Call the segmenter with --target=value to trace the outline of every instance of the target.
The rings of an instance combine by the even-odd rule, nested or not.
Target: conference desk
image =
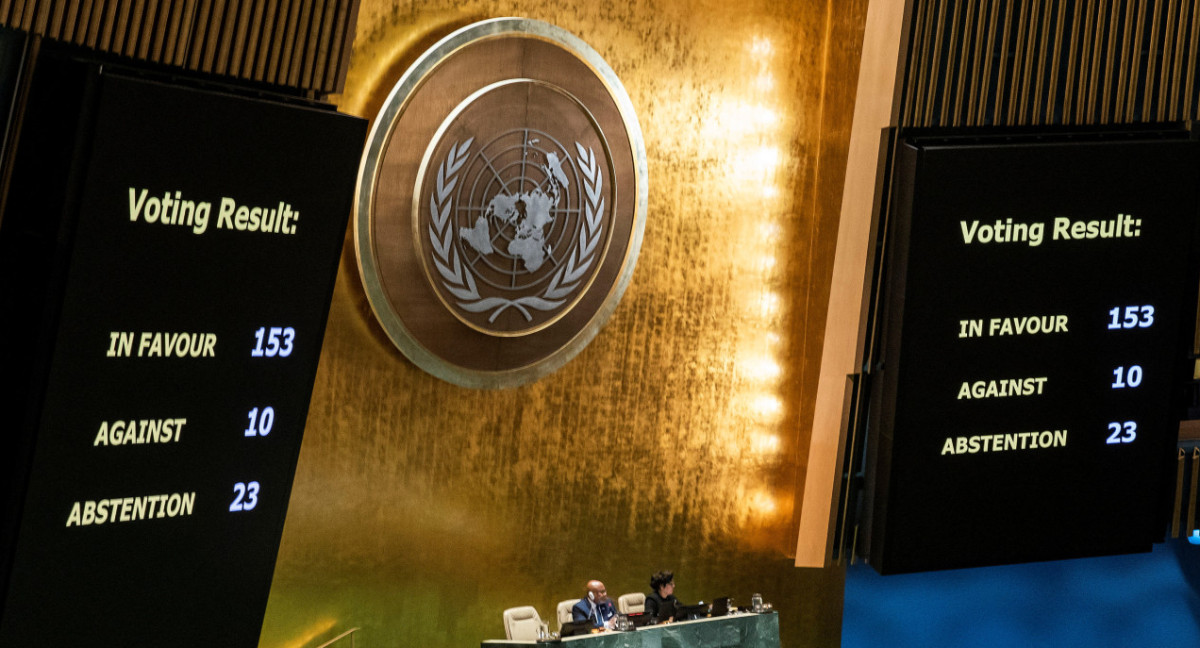
[[[592,634],[564,638],[559,640],[538,642],[534,641],[495,640],[482,641],[481,648],[499,648],[512,646],[551,645],[567,648],[781,648],[777,613],[770,612],[763,614],[742,614],[644,627],[635,631]]]

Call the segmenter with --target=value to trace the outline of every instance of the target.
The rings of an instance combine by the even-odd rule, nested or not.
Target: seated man
[[[606,589],[603,583],[597,580],[590,580],[586,586],[586,596],[572,607],[572,622],[590,621],[595,628],[611,628],[616,613],[613,603],[607,595]]]

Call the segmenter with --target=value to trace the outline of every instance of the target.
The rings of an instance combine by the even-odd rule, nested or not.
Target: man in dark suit
[[[590,621],[597,628],[611,628],[616,612],[611,600],[607,595],[606,589],[603,583],[597,580],[590,580],[586,586],[586,596],[572,607],[572,622]]]

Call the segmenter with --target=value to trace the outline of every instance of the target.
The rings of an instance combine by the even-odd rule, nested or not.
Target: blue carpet
[[[1153,553],[881,577],[863,562],[849,568],[846,578],[842,648],[959,646],[1086,647],[1200,646],[1200,546],[1177,540],[1155,546]]]

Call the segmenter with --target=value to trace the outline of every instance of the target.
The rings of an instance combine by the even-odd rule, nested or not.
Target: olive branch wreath
[[[576,160],[585,179],[586,203],[584,225],[580,232],[578,242],[567,261],[554,275],[544,291],[537,296],[526,296],[513,300],[493,296],[484,298],[480,295],[473,274],[460,261],[458,250],[453,244],[453,229],[450,225],[451,195],[457,183],[457,175],[466,160],[474,137],[453,145],[439,169],[434,190],[430,198],[431,222],[428,231],[433,250],[434,263],[446,289],[460,300],[456,305],[469,312],[478,313],[493,309],[487,321],[494,322],[501,312],[511,307],[520,312],[528,322],[533,320],[529,308],[547,312],[559,307],[578,286],[595,260],[595,252],[603,230],[604,199],[601,194],[603,178],[593,151],[576,142],[578,156]]]

